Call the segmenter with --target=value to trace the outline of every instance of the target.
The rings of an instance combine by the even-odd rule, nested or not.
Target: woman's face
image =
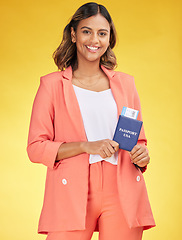
[[[100,13],[96,15],[80,21],[77,27],[76,34],[73,29],[72,27],[71,30],[72,42],[76,42],[77,50],[77,57],[79,62],[79,60],[90,61],[100,61],[100,57],[105,53],[109,45],[110,35],[110,27],[108,22]]]

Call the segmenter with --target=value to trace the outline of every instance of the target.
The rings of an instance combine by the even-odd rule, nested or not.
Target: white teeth
[[[99,48],[97,47],[92,47],[88,46],[86,47],[92,50],[97,50]]]

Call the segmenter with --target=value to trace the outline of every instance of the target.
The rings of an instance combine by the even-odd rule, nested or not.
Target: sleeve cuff
[[[49,141],[49,142],[46,146],[46,148],[44,152],[43,159],[42,163],[48,167],[52,169],[55,169],[57,166],[59,162],[55,163],[56,158],[58,150],[61,144],[65,142],[59,142]]]

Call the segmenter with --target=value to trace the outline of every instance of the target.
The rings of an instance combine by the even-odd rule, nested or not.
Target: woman
[[[31,162],[41,163],[47,166],[47,172],[44,201],[39,223],[38,233],[47,234],[47,240],[69,240],[73,239],[86,240],[91,239],[93,232],[99,231],[99,240],[121,239],[134,240],[142,239],[143,230],[151,228],[155,225],[142,173],[145,171],[150,158],[146,147],[146,142],[143,126],[137,144],[130,153],[124,150],[119,149],[118,144],[112,140],[119,114],[124,106],[139,110],[138,120],[141,120],[141,112],[139,99],[132,76],[121,72],[114,71],[116,64],[116,59],[112,50],[116,42],[116,34],[113,22],[108,12],[104,6],[93,3],[87,3],[80,7],[73,16],[71,20],[64,30],[62,42],[53,55],[56,64],[61,71],[54,72],[41,77],[39,88],[34,101],[30,125],[27,150]]]

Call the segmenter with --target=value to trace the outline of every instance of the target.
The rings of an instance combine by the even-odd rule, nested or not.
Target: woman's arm
[[[54,110],[52,98],[50,92],[50,86],[44,81],[45,79],[41,77],[40,81],[40,85],[34,100],[31,117],[29,129],[27,149],[27,152],[30,160],[35,163],[41,163],[48,167],[53,169],[55,167],[55,160],[58,150],[60,146],[64,142],[54,142],[54,129],[53,125],[54,119]]]
[[[58,142],[54,141],[54,128],[53,124],[54,120],[54,109],[52,97],[50,93],[50,87],[47,83],[44,78],[40,78],[40,85],[35,98],[32,110],[28,139],[27,150],[28,155],[30,160],[35,163],[41,163],[52,169],[56,167],[55,161],[58,161],[62,159],[72,157],[82,153],[95,154],[99,154],[103,158],[111,156],[114,152],[118,150],[118,144],[113,141],[108,139],[99,141],[91,142],[71,142],[67,143],[63,142]]]
[[[57,153],[56,160],[57,161],[67,158],[75,156],[83,153],[94,154],[98,154],[103,158],[111,157],[111,155],[115,153],[119,148],[119,144],[116,142],[109,139],[106,139],[97,141],[89,142],[77,142],[63,143],[59,148]]]
[[[147,147],[147,141],[144,130],[144,127],[143,124],[141,130],[137,144],[134,147],[130,153],[131,162],[138,166],[142,172],[145,172],[147,168],[147,166],[150,161],[150,159]],[[141,108],[140,99],[135,85],[134,78],[133,79],[133,87],[134,105],[134,109],[138,110],[139,112],[138,116],[138,120],[143,121],[142,118]]]

